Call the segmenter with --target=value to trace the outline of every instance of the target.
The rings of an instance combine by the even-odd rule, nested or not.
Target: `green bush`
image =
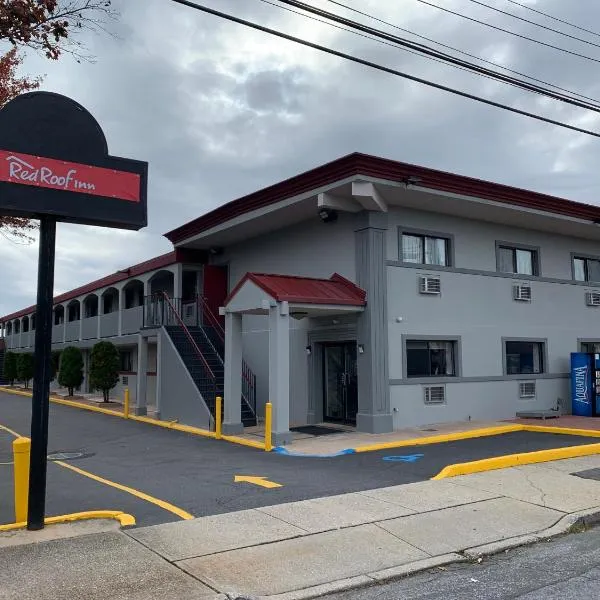
[[[83,356],[80,349],[75,347],[69,346],[63,350],[60,359],[60,367],[58,377],[58,382],[60,386],[68,388],[69,396],[73,396],[75,388],[79,387],[83,381]]]
[[[17,363],[17,354],[9,351],[5,355],[3,373],[3,377],[9,382],[11,386],[14,385],[14,381],[18,378]]]
[[[120,358],[119,353],[115,345],[107,341],[103,341],[95,344],[91,352],[90,369],[90,384],[91,388],[101,390],[103,394],[104,403],[109,401],[109,392],[118,383],[119,377],[118,373],[120,364]]]
[[[34,361],[33,354],[27,353],[19,353],[17,360],[17,378],[23,382],[26,389],[29,387],[29,382],[32,378],[34,374]]]

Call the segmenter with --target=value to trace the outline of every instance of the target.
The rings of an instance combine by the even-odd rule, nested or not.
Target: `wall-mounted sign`
[[[139,229],[147,224],[146,190],[147,186],[147,163],[109,155],[104,133],[92,115],[75,101],[60,95],[46,92],[34,92],[17,97],[0,110],[0,214],[34,218],[49,215],[60,221],[132,229]]]

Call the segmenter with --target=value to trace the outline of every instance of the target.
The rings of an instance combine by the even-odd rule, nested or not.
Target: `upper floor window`
[[[578,281],[589,281],[600,282],[600,259],[596,259],[573,256],[573,269],[574,279]]]
[[[538,250],[503,244],[497,244],[497,270],[500,272],[527,275],[535,276],[539,274],[539,259]]]
[[[411,233],[402,233],[401,240],[402,261],[410,263],[430,265],[449,266],[449,241],[447,238]]]

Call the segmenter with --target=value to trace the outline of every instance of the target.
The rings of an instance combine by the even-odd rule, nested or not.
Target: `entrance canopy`
[[[225,300],[224,313],[266,314],[279,303],[283,311],[296,318],[336,313],[361,312],[366,304],[366,292],[347,279],[336,273],[329,279],[322,279],[283,275],[247,273]]]

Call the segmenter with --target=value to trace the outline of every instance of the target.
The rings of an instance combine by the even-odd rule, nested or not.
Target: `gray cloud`
[[[63,291],[115,270],[170,250],[161,234],[222,203],[350,152],[361,151],[595,203],[599,194],[598,141],[444,93],[267,36],[163,0],[120,0],[121,20],[114,26],[116,37],[90,36],[89,47],[97,57],[96,64],[78,64],[67,58],[55,64],[30,55],[25,66],[30,73],[46,73],[45,88],[70,95],[87,107],[102,123],[112,153],[144,159],[150,162],[149,228],[138,233],[62,225],[59,229],[56,277],[56,291]],[[598,64],[571,57],[465,21],[409,0],[401,3],[347,0],[349,4],[409,29],[590,96],[600,98],[600,81],[595,78]],[[572,121],[600,131],[600,123],[576,108],[541,101],[538,97],[290,14],[254,0],[203,0],[206,4],[404,71],[558,119]],[[37,251],[0,241],[2,286],[0,314],[34,302]],[[598,57],[600,50],[537,29],[463,1],[439,3],[524,34]],[[600,22],[600,4],[593,0],[565,3],[558,0],[531,0],[539,9],[587,26]],[[324,0],[311,0],[326,9],[344,12]],[[521,10],[529,18],[539,18]]]

